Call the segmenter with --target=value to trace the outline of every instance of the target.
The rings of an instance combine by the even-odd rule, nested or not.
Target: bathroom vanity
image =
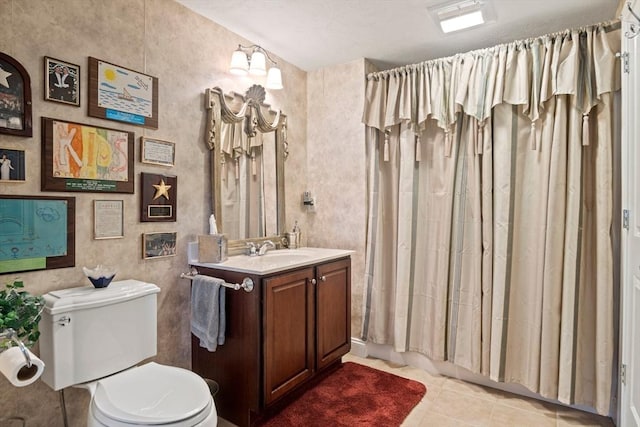
[[[260,419],[281,407],[313,381],[341,363],[341,357],[350,350],[350,305],[351,251],[315,248],[301,248],[294,250],[273,250],[261,256],[236,255],[219,264],[190,263],[201,274],[220,278],[231,283],[242,283],[245,278],[251,278],[255,286],[251,292],[226,289],[226,342],[213,353],[200,347],[198,339],[192,336],[192,370],[202,376],[218,381],[220,388],[215,398],[219,415],[241,427],[253,425]]]

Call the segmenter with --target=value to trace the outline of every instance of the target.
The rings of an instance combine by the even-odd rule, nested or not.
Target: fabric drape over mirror
[[[222,226],[225,233],[235,239],[242,239],[265,235],[266,230],[264,186],[265,187],[263,154],[265,137],[261,132],[250,138],[245,131],[245,120],[234,123],[223,123],[220,129],[221,133],[220,142],[220,167],[222,214]],[[271,146],[275,145],[272,132],[271,137]]]
[[[545,397],[593,407],[601,414],[609,414],[616,343],[614,331],[614,258],[614,178],[613,163],[619,64],[615,55],[620,45],[619,23],[605,23],[368,75],[363,121],[367,126],[369,208],[363,339],[392,346],[398,352],[415,351],[439,361],[448,361],[497,381],[519,383]]]

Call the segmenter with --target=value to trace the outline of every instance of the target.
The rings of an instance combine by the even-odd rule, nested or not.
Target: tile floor
[[[427,393],[405,420],[401,427],[463,427],[472,426],[495,427],[556,427],[577,426],[614,427],[611,419],[575,410],[562,406],[540,401],[442,376],[434,376],[421,369],[398,365],[380,359],[362,358],[348,354],[342,360],[355,362],[421,382],[427,386]],[[220,418],[219,427],[233,427],[234,425]]]

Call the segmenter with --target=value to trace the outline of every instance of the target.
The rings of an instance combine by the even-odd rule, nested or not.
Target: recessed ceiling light
[[[488,16],[491,12],[488,0],[456,0],[444,3],[428,8],[435,21],[439,24],[443,32],[447,33],[477,26],[489,22]]]
[[[485,23],[482,11],[478,10],[472,12],[463,14],[450,18],[441,20],[440,23],[443,32],[447,33],[473,27]]]

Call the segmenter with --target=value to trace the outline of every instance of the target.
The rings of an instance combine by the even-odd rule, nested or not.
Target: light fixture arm
[[[253,44],[254,45],[244,46],[238,43],[238,48],[233,52],[231,60],[230,71],[232,74],[243,75],[251,74],[261,76],[266,75],[266,88],[276,90],[283,89],[281,71],[277,63],[261,46]]]
[[[244,46],[240,44],[239,44],[237,49],[241,50],[246,53],[245,51],[249,51],[251,52],[255,50],[258,50],[266,56],[266,57],[272,64],[277,65],[277,62],[271,58],[267,51],[265,49],[258,45],[253,44],[255,45]],[[248,58],[249,62],[250,60],[250,54],[247,54]]]

